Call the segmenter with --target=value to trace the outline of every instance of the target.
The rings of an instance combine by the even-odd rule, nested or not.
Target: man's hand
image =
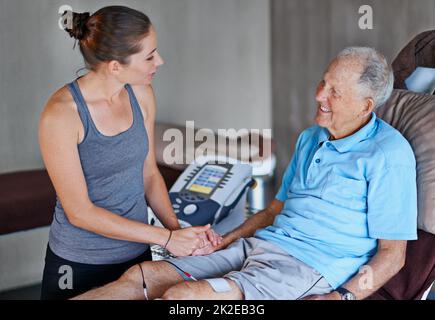
[[[224,247],[222,242],[220,245],[214,246],[210,243],[203,248],[197,249],[192,253],[192,256],[208,255],[223,248]]]
[[[206,235],[210,228],[209,224],[205,226],[190,227],[182,229],[172,231],[172,237],[167,240],[166,249],[172,254],[176,256],[186,256],[190,255],[198,249],[206,247],[209,242]]]
[[[303,300],[341,300],[341,297],[339,293],[335,291],[331,292],[332,293],[321,295],[313,295],[303,298]]]
[[[223,240],[222,236],[217,233],[212,229],[210,229],[205,232],[208,240],[212,245],[214,247],[218,246],[219,245],[223,242]]]
[[[223,248],[223,238],[213,230],[211,229],[210,229],[205,232],[205,236],[203,240],[206,241],[204,246],[200,248],[195,250],[192,254],[193,256],[206,255],[221,249]]]
[[[274,199],[269,206],[265,209],[253,215],[249,218],[240,226],[234,230],[229,233],[225,235],[225,239],[219,245],[219,240],[217,245],[213,246],[213,244],[199,248],[192,253],[192,255],[202,255],[209,254],[218,250],[222,249],[226,247],[236,240],[241,238],[245,238],[253,236],[256,230],[266,227],[272,224],[275,218],[281,211],[283,207],[284,203],[276,199]]]

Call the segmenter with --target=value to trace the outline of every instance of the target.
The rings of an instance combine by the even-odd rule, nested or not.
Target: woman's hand
[[[223,248],[224,248],[224,242],[222,237],[213,230],[209,229],[206,233],[207,238],[208,240],[206,245],[201,248],[195,250],[192,254],[194,256],[205,255],[210,254]]]
[[[207,246],[209,242],[206,233],[211,229],[209,224],[205,226],[191,227],[172,231],[172,235],[169,241],[166,245],[166,249],[171,253],[176,256],[187,256],[192,254],[196,250]]]

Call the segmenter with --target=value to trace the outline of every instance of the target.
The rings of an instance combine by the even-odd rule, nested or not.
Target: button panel
[[[197,205],[193,204],[190,204],[186,206],[183,211],[184,214],[188,215],[192,214],[196,212],[198,208]]]

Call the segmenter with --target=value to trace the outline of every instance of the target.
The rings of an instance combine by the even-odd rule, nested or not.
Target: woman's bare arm
[[[156,227],[121,217],[103,208],[95,206],[89,198],[87,187],[80,161],[77,145],[79,141],[79,130],[81,123],[77,111],[71,106],[72,102],[65,101],[54,96],[48,102],[41,116],[39,126],[39,141],[44,162],[52,182],[68,219],[75,226],[111,238],[142,243],[152,243],[165,245],[169,236],[169,231],[165,229]],[[193,249],[201,246],[201,241],[195,229],[191,228],[182,234],[178,234],[172,238],[174,242],[178,241],[181,245],[173,248],[177,255],[189,254]]]
[[[157,217],[166,228],[173,230],[179,229],[180,227],[178,220],[175,214],[170,201],[167,188],[163,178],[157,166],[155,151],[155,137],[154,133],[155,123],[156,105],[154,93],[151,86],[135,86],[133,89],[141,107],[148,136],[149,150],[144,166],[143,176],[144,176],[145,193],[148,203]]]

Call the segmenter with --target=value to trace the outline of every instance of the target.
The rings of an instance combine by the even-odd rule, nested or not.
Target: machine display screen
[[[201,169],[201,170],[187,187],[186,189],[190,191],[206,194],[210,194],[223,178],[228,169],[220,166],[214,165],[207,165]]]

